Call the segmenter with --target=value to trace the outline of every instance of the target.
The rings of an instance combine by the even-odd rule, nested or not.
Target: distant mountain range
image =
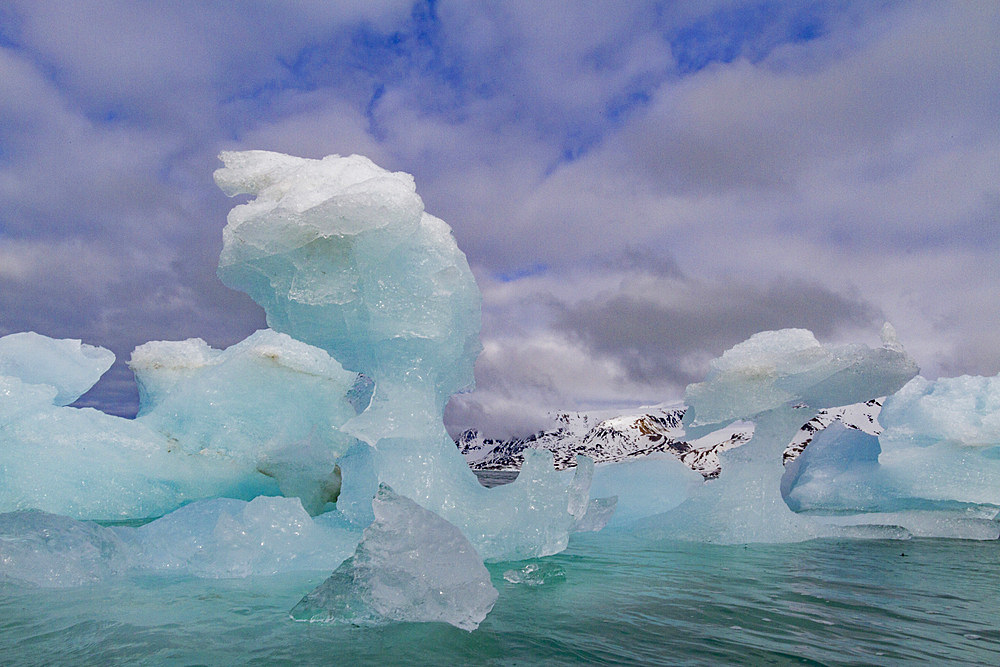
[[[543,448],[552,452],[557,470],[574,467],[577,454],[589,456],[597,463],[623,461],[661,452],[669,453],[708,479],[717,477],[720,471],[719,452],[745,443],[753,436],[754,425],[749,422],[736,422],[724,428],[697,439],[686,440],[682,421],[686,407],[674,405],[646,408],[610,418],[601,419],[583,412],[553,414],[553,426],[523,438],[499,439],[484,438],[475,430],[467,430],[455,442],[473,470],[518,470],[523,462],[523,452],[528,448]],[[786,463],[799,455],[817,432],[835,421],[877,436],[881,430],[876,417],[881,409],[881,398],[868,402],[820,411],[806,421],[785,450],[784,457]]]

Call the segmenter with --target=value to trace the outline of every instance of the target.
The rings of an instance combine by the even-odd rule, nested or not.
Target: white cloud
[[[743,297],[763,328],[794,320],[796,287],[832,308],[829,336],[868,335],[850,307],[885,314],[928,372],[998,372],[997,218],[1000,159],[1000,49],[997,8],[987,3],[783,7],[773,22],[734,47],[737,58],[682,75],[673,39],[684,26],[724,26],[729,3],[685,5],[439,2],[418,38],[410,3],[145,3],[102,2],[81,5],[19,3],[8,31],[17,47],[0,49],[0,268],[6,306],[2,326],[68,327],[83,309],[119,351],[144,336],[202,335],[220,344],[260,325],[259,310],[213,277],[220,233],[229,204],[210,182],[219,148],[266,148],[308,155],[360,152],[389,168],[413,172],[428,209],[451,223],[483,286],[485,346],[480,391],[460,401],[489,422],[525,426],[550,409],[616,400],[624,404],[678,391],[677,381],[639,382],[629,376],[627,336],[617,347],[610,322],[591,321],[586,339],[559,318],[588,306],[612,317],[614,299],[628,297],[665,316],[709,302],[710,314]],[[678,354],[670,358],[681,372],[695,375],[726,336],[715,336]],[[817,11],[823,37],[783,44],[793,14]],[[496,278],[521,272],[535,275],[508,283]]]

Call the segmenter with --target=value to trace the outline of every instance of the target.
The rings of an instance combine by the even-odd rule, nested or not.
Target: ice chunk
[[[528,563],[519,568],[506,570],[503,575],[504,579],[509,583],[534,587],[564,581],[566,577],[564,568],[559,564],[544,560],[537,560]]]
[[[627,525],[641,518],[663,513],[681,504],[703,481],[702,476],[668,454],[654,454],[641,459],[596,465],[593,482],[590,492],[593,497],[617,497],[617,502],[608,525],[617,526]]]
[[[76,339],[54,339],[32,332],[22,332],[0,337],[0,376],[14,377],[29,385],[49,385],[57,390],[52,402],[57,405],[69,405],[92,387],[114,362],[116,356],[107,349],[85,344]]]
[[[689,408],[683,420],[688,433],[696,436],[730,421],[745,419],[755,421],[754,436],[745,445],[721,453],[722,471],[718,480],[699,487],[692,497],[670,513],[642,522],[650,534],[731,543],[796,541],[829,533],[829,529],[792,512],[781,497],[783,451],[802,425],[812,417],[818,409],[856,403],[894,392],[917,373],[917,367],[890,335],[883,336],[885,346],[874,349],[859,345],[828,347],[820,345],[809,331],[798,329],[758,333],[712,362],[707,381],[689,386],[685,394]]]
[[[469,631],[474,630],[489,613],[498,595],[491,582],[489,574],[475,550],[458,529],[438,516],[381,485],[373,503],[375,522],[364,531],[364,535],[353,556],[347,560],[324,582],[300,601],[290,613],[295,620],[335,622],[359,624],[377,624],[395,621],[444,622]]]
[[[710,364],[709,376],[705,382],[689,385],[685,394],[688,409],[684,418],[685,428],[701,427],[701,432],[707,432],[706,428],[764,413],[793,404],[815,410],[861,402],[857,396],[872,398],[893,393],[918,372],[916,365],[894,340],[889,346],[872,349],[861,345],[823,347],[809,331],[800,329],[760,332],[729,350]]]
[[[592,499],[589,503],[587,510],[583,517],[577,520],[570,531],[574,532],[594,532],[599,531],[609,524],[616,511],[618,500],[618,496],[609,496]]]
[[[1000,376],[988,377],[963,376],[954,378],[942,378],[932,382],[918,376],[886,400],[879,418],[884,428],[879,440],[881,447],[880,466],[889,484],[901,494],[933,501],[1000,505]]]
[[[129,547],[113,529],[41,511],[29,510],[0,514],[0,580],[6,578],[35,584],[44,587],[66,587],[94,583],[112,575],[127,571],[131,564]]]
[[[908,509],[963,512],[965,504],[1000,506],[1000,377],[987,378],[963,376],[929,381],[921,377],[915,378],[886,400],[879,417],[883,429],[876,441],[854,432],[832,427],[820,432],[801,456],[800,472],[789,483],[788,498],[793,507],[815,510],[859,510],[894,512]]]
[[[848,428],[837,420],[816,434],[800,456],[787,465],[782,482],[782,492],[791,510],[875,510],[884,502],[886,487],[878,480],[880,447],[878,437],[856,429]]]
[[[383,170],[366,158],[329,156],[321,160],[302,159],[263,151],[223,152],[224,167],[215,173],[216,182],[229,194],[254,194],[252,201],[232,209],[223,236],[224,246],[219,265],[219,276],[227,285],[245,291],[265,309],[270,327],[327,350],[348,369],[364,372],[378,382],[388,373],[397,375],[416,369],[445,397],[472,383],[472,365],[479,350],[479,294],[467,263],[445,223],[425,213],[411,175]]]
[[[171,440],[190,453],[206,451],[222,454],[276,479],[282,494],[299,497],[312,514],[320,513],[328,502],[335,502],[341,482],[337,461],[356,440],[338,428],[357,413],[348,396],[359,376],[345,370],[324,351],[272,330],[262,330],[225,350],[214,350],[198,338],[179,342],[151,342],[135,349],[130,363],[140,387],[142,407],[137,420]]]
[[[267,329],[225,350],[214,350],[198,338],[179,342],[151,342],[137,348],[130,362],[139,382],[142,406],[135,421],[90,410],[53,406],[54,385],[28,384],[13,376],[0,377],[0,511],[35,508],[79,518],[104,520],[157,517],[195,499],[226,496],[249,500],[260,494],[298,496],[310,513],[319,514],[338,498],[343,475],[337,461],[358,441],[337,428],[358,412],[350,397],[358,382],[358,375],[344,369],[324,351]],[[54,343],[80,344],[76,341],[50,341],[54,350],[65,347]]]
[[[363,516],[363,491],[374,492],[373,478],[458,526],[487,559],[522,558],[547,554],[565,547],[571,529],[586,511],[588,498],[583,477],[571,491],[553,473],[550,462],[529,464],[515,485],[489,491],[480,486],[444,429],[442,415],[450,394],[473,385],[473,364],[480,350],[480,295],[471,271],[447,224],[425,212],[410,175],[385,171],[361,156],[330,156],[318,161],[259,151],[221,154],[225,166],[216,172],[216,180],[225,192],[250,194],[254,198],[229,212],[218,276],[231,287],[245,291],[265,309],[269,326],[325,350],[346,367],[371,379],[375,386],[363,410],[339,429],[373,447],[369,458],[353,454],[351,463],[342,465],[350,515]],[[356,486],[347,467],[355,467],[366,481]]]
[[[6,395],[0,403],[0,511],[38,509],[82,519],[112,520],[157,517],[195,499],[224,495],[249,499],[264,493],[277,494],[275,483],[246,465],[212,452],[189,454],[141,422],[115,417],[89,408],[79,409],[40,403],[33,398],[44,385],[24,385],[9,378],[5,384],[0,378],[0,391]]]
[[[332,570],[353,553],[361,533],[336,520],[336,512],[313,519],[306,513],[298,499],[261,496],[249,502],[222,498],[193,503],[137,529],[135,535],[139,561],[144,569],[184,572],[201,577],[223,578],[267,575],[300,570]]]
[[[250,502],[224,498],[195,502],[141,527],[109,527],[34,510],[0,514],[0,577],[25,581],[45,587],[65,587],[91,583],[130,572],[163,571],[213,578],[226,578],[276,574],[281,572],[334,569],[353,552],[362,534],[334,512],[312,519],[296,499],[259,497]]]

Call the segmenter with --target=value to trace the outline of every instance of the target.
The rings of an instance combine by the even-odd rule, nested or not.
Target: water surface
[[[545,584],[511,583],[529,562],[490,565],[501,598],[477,631],[469,633],[441,624],[398,624],[377,628],[292,622],[287,610],[329,574],[320,572],[239,580],[201,580],[187,577],[141,576],[83,588],[50,590],[0,583],[0,664],[428,664],[693,664],[996,664],[1000,658],[999,553],[997,543],[940,540],[882,541],[815,541],[791,545],[724,546],[676,542],[642,543],[625,533],[606,532],[575,536],[568,551],[541,561]]]

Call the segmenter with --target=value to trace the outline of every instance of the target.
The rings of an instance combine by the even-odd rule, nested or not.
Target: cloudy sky
[[[709,360],[760,329],[808,327],[824,342],[875,342],[882,323],[890,320],[927,377],[1000,372],[1000,4],[993,2],[523,2],[346,0],[338,2],[83,2],[30,0],[0,3],[0,335],[29,329],[109,347],[120,361],[82,403],[127,416],[136,410],[136,391],[124,361],[145,340],[201,337],[217,347],[232,344],[264,325],[263,313],[251,300],[222,286],[214,275],[229,201],[211,181],[219,150],[261,148],[311,157],[360,152],[388,169],[413,173],[428,211],[450,222],[484,292],[483,353],[477,365],[477,391],[454,398],[446,416],[452,430],[476,425],[494,433],[532,430],[549,410],[643,405],[679,399],[687,382],[700,380]]]

